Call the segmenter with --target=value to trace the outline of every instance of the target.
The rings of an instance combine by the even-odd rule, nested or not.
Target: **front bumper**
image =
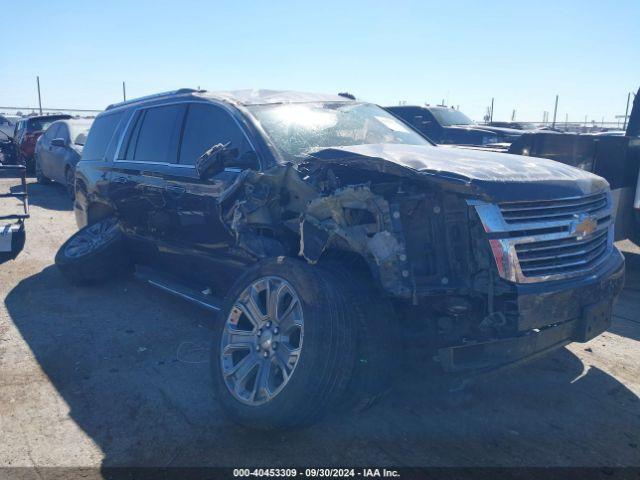
[[[624,258],[616,248],[611,256],[597,271],[586,277],[559,282],[551,282],[518,286],[517,295],[521,334],[517,336],[485,342],[471,343],[439,349],[438,356],[444,370],[452,372],[493,368],[539,355],[575,341],[585,342],[605,331],[611,323],[613,303],[623,287],[625,267]],[[545,327],[539,327],[541,322],[545,323]]]

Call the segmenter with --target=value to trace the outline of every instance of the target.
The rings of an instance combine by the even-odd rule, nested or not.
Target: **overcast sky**
[[[40,75],[44,107],[103,108],[109,103],[123,99],[121,81],[126,81],[128,98],[183,87],[200,87],[210,90],[250,88],[289,89],[332,93],[348,90],[363,99],[385,105],[397,104],[401,100],[414,104],[448,102],[479,121],[495,96],[494,120],[510,119],[513,108],[519,120],[542,120],[543,111],[552,111],[555,94],[560,94],[558,119],[583,120],[585,115],[599,121],[624,113],[627,93],[640,87],[640,1],[454,1],[276,1],[137,1],[1,0],[2,49],[0,60],[0,106],[37,106],[35,76]]]

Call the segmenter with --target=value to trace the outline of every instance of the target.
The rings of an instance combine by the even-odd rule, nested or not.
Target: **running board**
[[[211,295],[205,294],[178,281],[166,275],[160,273],[148,267],[136,265],[135,270],[135,277],[157,288],[195,304],[199,306],[216,312],[221,310],[222,300]]]

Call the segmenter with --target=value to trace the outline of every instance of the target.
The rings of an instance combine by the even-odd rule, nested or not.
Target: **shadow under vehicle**
[[[95,120],[76,171],[75,217],[81,229],[60,248],[55,262],[68,279],[75,284],[98,283],[136,266],[137,276],[151,285],[220,313],[211,350],[211,372],[219,401],[236,421],[254,427],[286,427],[309,423],[337,404],[369,404],[386,390],[393,361],[396,332],[434,352],[441,367],[450,372],[486,370],[543,354],[573,341],[587,341],[604,331],[611,322],[613,303],[623,285],[624,259],[613,243],[612,203],[608,186],[601,177],[555,162],[540,160],[535,165],[521,156],[439,147],[380,107],[338,96],[264,90],[213,93],[186,89],[111,105]]]
[[[281,466],[286,467],[316,465],[481,466],[586,466],[637,465],[640,425],[640,403],[635,393],[602,368],[587,368],[579,358],[565,348],[505,374],[474,385],[463,392],[450,393],[451,384],[425,352],[412,351],[404,365],[396,370],[392,391],[373,408],[356,414],[331,415],[315,428],[276,432],[249,431],[230,422],[217,402],[212,401],[210,383],[205,381],[209,368],[209,347],[218,317],[167,296],[141,283],[127,280],[84,289],[70,289],[55,266],[49,266],[19,282],[6,296],[7,311],[47,380],[15,383],[18,401],[37,409],[42,403],[29,403],[30,397],[61,397],[64,407],[33,411],[34,422],[49,418],[51,428],[36,433],[46,446],[63,438],[68,448],[75,448],[73,435],[62,437],[57,423],[74,424],[98,447],[106,478],[111,467],[203,467],[240,465]],[[88,462],[81,447],[74,451],[76,463]]]
[[[15,259],[24,247],[26,234],[25,229],[25,220],[29,218],[26,178],[26,168],[22,166],[14,166],[0,165],[0,263]],[[9,185],[9,180],[20,180],[20,187],[16,188]]]
[[[612,193],[615,222],[615,240],[628,238],[639,241],[640,221],[640,180],[639,174],[640,158],[640,97],[636,94],[625,135],[621,135],[530,132],[524,134],[509,147],[508,152],[512,154],[551,159],[599,175],[609,182]]]

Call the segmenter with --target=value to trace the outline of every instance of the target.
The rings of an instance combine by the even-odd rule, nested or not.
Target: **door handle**
[[[116,183],[125,183],[127,182],[127,178],[123,176],[119,176],[119,177],[114,178],[113,182]]]
[[[176,194],[184,194],[186,191],[186,187],[179,185],[173,184],[169,184],[165,186],[165,189],[170,192]]]

